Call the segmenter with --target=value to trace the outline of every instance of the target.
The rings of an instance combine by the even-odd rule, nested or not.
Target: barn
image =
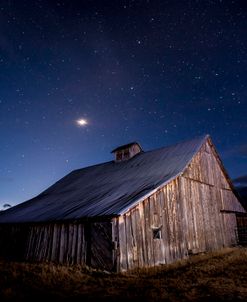
[[[79,264],[110,271],[126,271],[131,269],[166,264],[193,254],[216,250],[225,247],[233,246],[238,243],[237,224],[246,213],[237,197],[236,193],[209,135],[150,151],[144,152],[139,144],[135,142],[113,149],[114,160],[100,164],[73,171],[36,197],[0,213],[0,256],[25,261],[45,261],[69,264]]]

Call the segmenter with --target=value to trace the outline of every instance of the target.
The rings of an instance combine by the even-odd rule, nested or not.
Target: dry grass
[[[123,274],[111,274],[75,266],[69,267],[51,264],[35,264],[17,263],[0,261],[0,301],[7,300],[25,301],[32,299],[35,301],[51,298],[55,300],[102,301],[124,301],[128,300],[133,301],[139,300],[146,301],[237,301],[247,301],[247,248],[231,248],[208,254],[194,256],[187,260],[180,261],[173,264],[160,266],[155,268],[138,270]]]

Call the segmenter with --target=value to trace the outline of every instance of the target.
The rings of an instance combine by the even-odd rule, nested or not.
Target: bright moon
[[[84,126],[88,124],[87,120],[83,119],[79,119],[75,122],[80,126]]]

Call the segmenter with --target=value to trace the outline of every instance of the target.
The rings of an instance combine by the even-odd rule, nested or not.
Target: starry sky
[[[112,148],[137,140],[146,151],[205,134],[210,134],[228,172],[232,178],[247,175],[247,1],[208,0],[180,1],[153,0],[147,1],[72,1],[12,1],[0,1],[0,204],[9,203],[13,205],[24,201],[36,195],[72,170],[110,160]],[[86,119],[87,125],[77,125],[77,119]]]

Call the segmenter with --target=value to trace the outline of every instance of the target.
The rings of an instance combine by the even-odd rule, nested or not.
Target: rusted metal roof
[[[120,215],[134,205],[144,197],[151,193],[162,185],[167,183],[181,174],[208,136],[198,138],[183,142],[170,146],[146,152],[140,153],[130,160],[117,163],[113,161],[100,164],[73,171],[36,197],[30,200],[13,207],[5,211],[0,214],[0,223],[39,222],[52,221],[75,220],[84,218],[106,216],[115,216]]]

